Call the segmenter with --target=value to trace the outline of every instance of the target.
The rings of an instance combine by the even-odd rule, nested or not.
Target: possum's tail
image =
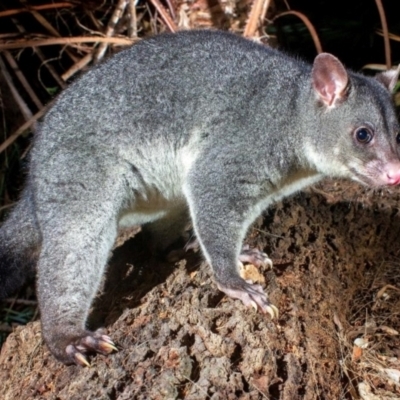
[[[35,266],[40,248],[40,232],[36,222],[32,199],[28,190],[25,190],[21,199],[0,228],[0,300],[10,295],[22,285],[28,277],[33,276]]]

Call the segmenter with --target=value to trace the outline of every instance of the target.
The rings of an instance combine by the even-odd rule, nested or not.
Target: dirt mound
[[[42,342],[39,322],[15,329],[4,345],[0,357],[0,398],[7,400],[44,399],[284,399],[345,399],[358,398],[360,392],[363,399],[400,399],[399,380],[399,334],[400,329],[398,280],[400,219],[399,214],[400,190],[367,191],[355,184],[328,182],[279,204],[266,212],[249,234],[246,242],[266,251],[274,262],[274,269],[257,271],[250,265],[245,273],[265,284],[271,300],[280,309],[280,318],[274,321],[223,295],[212,281],[210,269],[197,253],[189,252],[176,262],[161,263],[150,260],[140,233],[115,251],[102,293],[96,300],[91,319],[92,327],[104,325],[119,348],[119,352],[108,357],[98,356],[92,359],[92,368],[66,367],[56,362]]]

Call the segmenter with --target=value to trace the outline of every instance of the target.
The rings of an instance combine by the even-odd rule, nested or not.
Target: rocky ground
[[[8,338],[0,354],[0,398],[5,400],[50,399],[65,400],[97,399],[277,399],[286,400],[307,399],[365,399],[370,400],[399,399],[400,350],[398,333],[400,329],[399,241],[400,225],[399,211],[400,189],[376,191],[366,190],[353,183],[327,181],[277,205],[260,218],[249,233],[246,242],[267,252],[275,263],[272,270],[247,266],[245,274],[265,286],[271,300],[280,309],[280,318],[275,321],[225,296],[213,282],[210,268],[196,252],[183,253],[176,262],[162,263],[153,261],[147,251],[141,232],[114,251],[103,290],[96,300],[91,317],[91,327],[103,326],[118,345],[119,351],[107,357],[99,355],[91,359],[91,368],[61,365],[52,357],[41,339],[39,321],[18,328]]]

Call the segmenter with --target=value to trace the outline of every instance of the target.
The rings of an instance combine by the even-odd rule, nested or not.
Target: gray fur
[[[65,348],[72,343],[80,350],[81,338],[93,335],[84,328],[88,311],[98,286],[119,226],[156,223],[148,226],[167,246],[186,221],[185,217],[189,212],[203,252],[212,267],[219,287],[227,293],[237,292],[262,308],[264,304],[258,289],[243,281],[238,274],[238,259],[243,239],[250,224],[269,204],[326,176],[344,177],[379,186],[387,164],[400,171],[399,156],[396,140],[398,126],[389,91],[377,80],[348,71],[349,84],[331,108],[321,102],[312,81],[312,66],[263,46],[227,33],[192,31],[148,39],[116,55],[105,63],[92,69],[60,95],[41,125],[32,149],[28,185],[21,201],[1,230],[0,258],[8,259],[9,253],[21,260],[28,249],[40,248],[37,284],[44,338],[54,355],[63,362],[75,362]],[[375,133],[373,146],[361,145],[354,140],[353,129],[368,124]],[[13,265],[0,267],[0,292],[9,292],[7,278],[14,276]],[[28,229],[17,222],[21,215]]]

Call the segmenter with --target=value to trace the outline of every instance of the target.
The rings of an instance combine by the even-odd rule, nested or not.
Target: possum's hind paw
[[[242,249],[241,253],[239,256],[239,260],[243,263],[249,263],[254,265],[257,267],[265,266],[264,267],[268,266],[272,269],[273,264],[271,259],[269,258],[267,254],[257,249],[250,248],[248,245],[244,245]]]
[[[234,285],[225,285],[218,283],[218,288],[230,297],[241,300],[244,305],[248,307],[251,306],[256,310],[260,309],[261,311],[270,315],[272,319],[279,317],[279,311],[277,307],[270,303],[265,293],[260,285],[254,284],[250,281],[246,281],[241,278],[239,282],[238,280]]]
[[[265,266],[273,267],[273,263],[266,253],[254,248],[252,248],[248,245],[244,245],[238,258],[240,262],[245,263],[249,263],[254,265],[257,267]],[[184,247],[184,251],[190,251],[188,250],[198,251],[200,244],[198,239],[193,239],[187,243]]]
[[[68,345],[65,350],[68,356],[69,360],[73,363],[78,365],[90,367],[90,364],[86,356],[87,353],[100,353],[106,355],[118,350],[113,342],[110,337],[101,333],[97,331],[98,332],[87,332],[88,334],[74,341],[73,343]]]

